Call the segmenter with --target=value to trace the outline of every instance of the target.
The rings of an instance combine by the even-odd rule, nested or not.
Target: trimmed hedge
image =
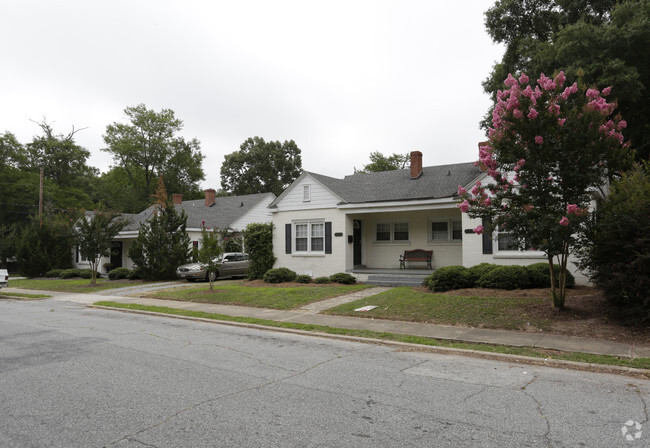
[[[434,292],[442,292],[455,289],[468,288],[475,287],[469,272],[469,269],[463,266],[446,266],[438,269],[425,279],[424,284]]]
[[[137,268],[130,271],[127,277],[130,280],[138,280],[142,279],[142,275],[140,270]]]
[[[63,270],[65,269],[53,269],[51,270],[50,270],[45,273],[45,277],[53,278],[54,277],[60,277]]]
[[[298,283],[307,284],[312,282],[312,280],[311,276],[307,275],[298,275],[295,281]]]
[[[59,277],[65,279],[73,278],[78,277],[88,279],[90,279],[92,274],[90,269],[66,269],[61,271]],[[96,278],[101,278],[101,274],[98,272],[96,272]]]
[[[128,268],[122,267],[118,268],[116,268],[111,270],[108,274],[108,278],[111,280],[125,279],[128,278],[128,277],[131,272]]]
[[[475,285],[481,277],[499,266],[499,265],[484,262],[469,268],[469,273],[471,278]]]
[[[526,266],[531,283],[531,288],[550,288],[550,274],[549,263],[541,262]],[[566,274],[566,288],[571,289],[575,287],[575,278],[567,269]],[[560,266],[554,264],[553,267],[554,271],[554,275],[556,282],[556,286],[559,286],[558,275],[559,277]]]
[[[329,278],[324,276],[322,277],[318,277],[314,279],[314,283],[319,284],[327,284],[331,283],[331,282]]]
[[[264,275],[263,278],[264,282],[271,283],[276,283],[291,282],[295,280],[297,276],[295,272],[287,268],[282,267],[280,268],[269,269]]]
[[[526,289],[531,287],[531,282],[526,268],[522,266],[512,265],[505,265],[503,266],[498,266],[485,274],[478,280],[477,285],[483,288],[491,288],[511,290],[516,289]]]
[[[355,277],[350,274],[340,272],[342,273],[336,273],[330,276],[329,280],[334,283],[347,284],[355,284],[357,280],[356,277]]]

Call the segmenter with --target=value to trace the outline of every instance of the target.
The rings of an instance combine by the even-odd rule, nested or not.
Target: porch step
[[[407,275],[375,274],[370,274],[365,282],[366,284],[378,286],[413,286],[411,287],[421,286],[424,280],[429,275]]]

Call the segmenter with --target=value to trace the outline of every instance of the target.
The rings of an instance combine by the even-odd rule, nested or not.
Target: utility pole
[[[44,173],[44,169],[42,166],[40,169],[40,176],[39,197],[39,215],[40,227],[42,227],[43,221],[42,217],[43,207],[43,195]]]

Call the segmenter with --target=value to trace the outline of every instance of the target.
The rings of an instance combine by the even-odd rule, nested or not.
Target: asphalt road
[[[648,420],[650,381],[627,377],[511,364],[456,356],[397,351],[385,347],[197,322],[84,308],[79,304],[48,299],[40,301],[0,301],[0,447],[483,447],[650,447],[650,424]]]

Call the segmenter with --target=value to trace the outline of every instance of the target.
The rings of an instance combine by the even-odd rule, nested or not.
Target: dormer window
[[[311,199],[311,185],[304,185],[303,188],[303,202],[309,202]]]

